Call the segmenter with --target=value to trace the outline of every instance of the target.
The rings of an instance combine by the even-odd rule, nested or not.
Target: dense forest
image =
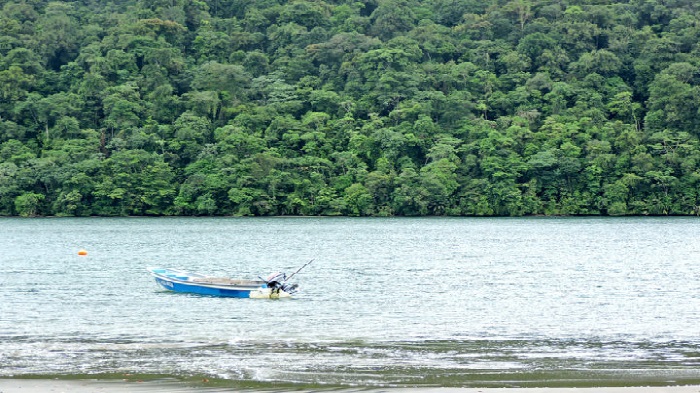
[[[173,0],[80,0],[74,1],[0,0],[0,216],[240,215],[335,215],[368,216],[460,215],[471,216],[578,215],[699,215],[700,207],[700,3],[696,0]]]

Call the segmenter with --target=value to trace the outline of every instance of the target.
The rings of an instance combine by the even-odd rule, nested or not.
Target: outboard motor
[[[287,284],[286,282],[287,278],[285,273],[276,272],[271,274],[266,278],[267,286],[273,290],[273,291],[277,290],[277,291],[281,290],[290,294],[292,294],[296,292],[298,288],[298,284]]]

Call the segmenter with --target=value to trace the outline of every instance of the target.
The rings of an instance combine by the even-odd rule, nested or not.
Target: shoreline
[[[259,391],[269,392],[276,391],[317,392],[321,391],[344,392],[385,392],[406,393],[419,392],[442,393],[700,393],[700,385],[686,385],[623,387],[512,387],[500,388],[488,387],[484,388],[470,387],[466,388],[444,387],[351,387],[346,388],[330,387],[326,389],[298,389],[287,387],[257,389],[199,385],[195,386],[190,383],[174,380],[141,381],[127,380],[92,379],[64,379],[0,378],[0,393],[43,393],[48,392],[93,393],[97,392],[106,393],[149,393],[172,392],[181,393],[246,391],[250,392]]]

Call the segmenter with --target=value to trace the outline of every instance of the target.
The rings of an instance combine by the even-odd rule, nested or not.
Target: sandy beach
[[[33,379],[0,379],[0,393],[135,393],[152,393],[165,392],[188,393],[246,391],[228,388],[208,387],[192,387],[182,382],[172,381],[160,381],[138,382],[95,380],[55,380]],[[380,392],[403,393],[419,392],[424,393],[700,393],[700,385],[693,385],[689,386],[630,387],[562,388],[393,388],[331,389],[332,392]],[[290,389],[272,389],[264,391],[284,391]],[[292,390],[298,392],[301,390]]]

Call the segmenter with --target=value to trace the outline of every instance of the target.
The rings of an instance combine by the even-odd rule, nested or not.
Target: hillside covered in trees
[[[137,215],[567,215],[700,215],[700,3],[695,0],[210,0],[18,1],[0,0],[0,215],[38,216]]]

